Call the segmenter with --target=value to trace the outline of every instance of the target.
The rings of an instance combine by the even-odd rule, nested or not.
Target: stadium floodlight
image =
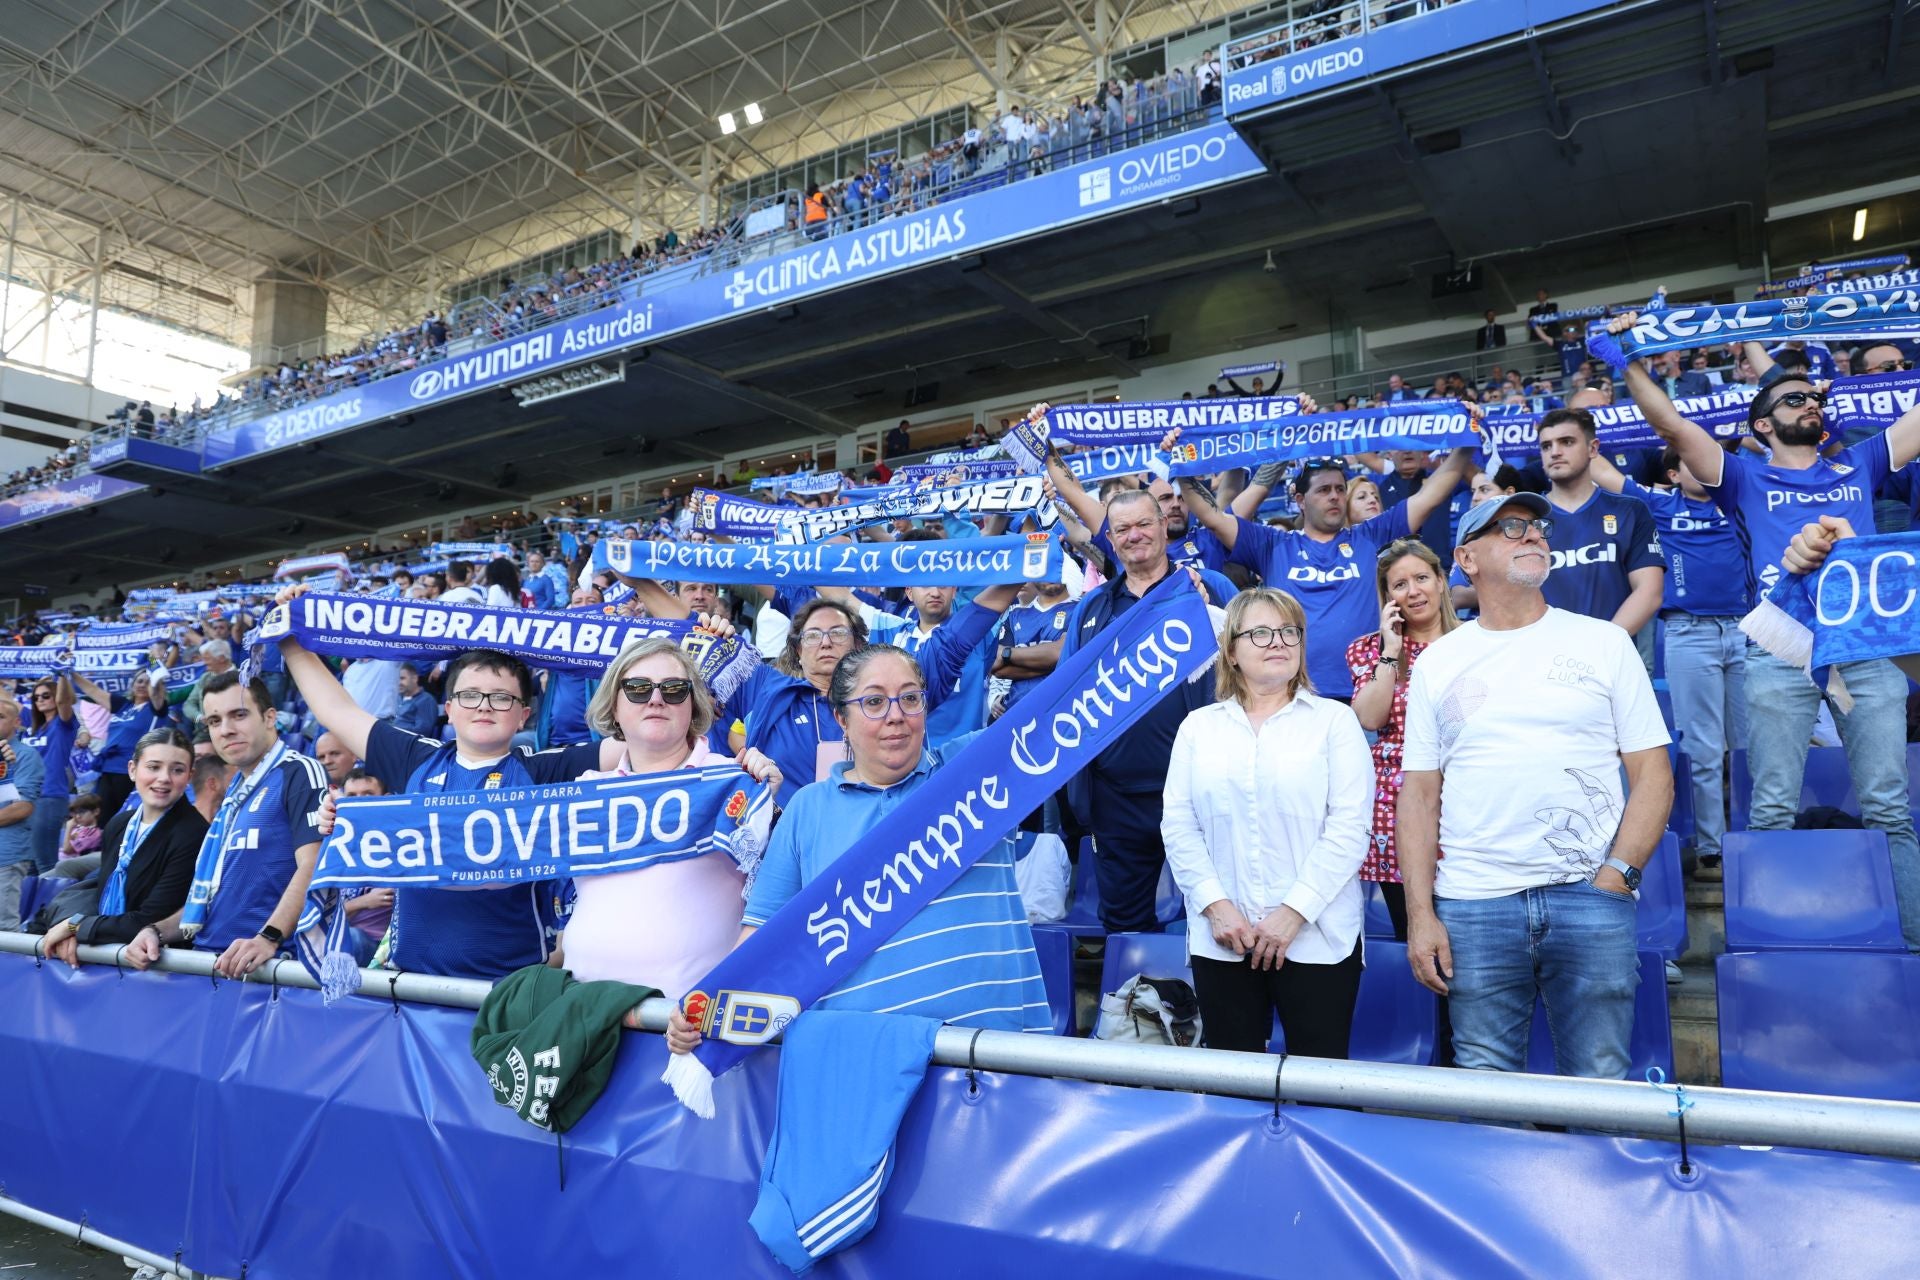
[[[1866,231],[1868,212],[1867,208],[1863,207],[1855,211],[1852,232],[1852,240],[1856,242],[1864,240]]]
[[[717,118],[723,135],[732,135],[736,130],[736,125],[732,112],[723,112]]]
[[[747,103],[744,109],[744,114],[749,125],[759,125],[763,119],[763,115],[759,103]]]

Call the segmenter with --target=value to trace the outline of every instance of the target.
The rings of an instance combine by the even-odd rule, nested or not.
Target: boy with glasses
[[[450,744],[411,735],[369,714],[352,699],[319,658],[289,636],[280,646],[287,670],[317,718],[392,793],[494,790],[569,781],[594,768],[611,768],[619,744],[590,742],[541,752],[513,744],[514,735],[526,727],[535,709],[534,678],[526,663],[510,655],[482,649],[462,653],[447,665],[445,713],[456,737]],[[405,971],[493,980],[547,959],[559,921],[553,880],[489,890],[398,888],[394,892],[390,965]]]

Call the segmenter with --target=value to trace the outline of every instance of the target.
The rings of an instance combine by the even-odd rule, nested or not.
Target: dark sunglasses
[[[1796,391],[1783,393],[1768,403],[1760,416],[1770,415],[1776,408],[1784,406],[1790,409],[1802,409],[1810,402],[1817,406],[1824,404],[1825,394],[1819,391]]]
[[[693,690],[692,682],[684,678],[673,678],[656,681],[648,678],[630,678],[622,681],[620,687],[622,694],[631,704],[647,704],[656,688],[660,693],[664,702],[669,705],[678,705],[687,701]]]

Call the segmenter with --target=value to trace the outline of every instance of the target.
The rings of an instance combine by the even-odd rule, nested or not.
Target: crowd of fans
[[[284,803],[229,901],[238,906],[189,940],[240,974],[283,950],[331,792],[414,789],[434,762],[456,760],[466,788],[506,760],[536,782],[733,758],[776,785],[785,811],[760,884],[697,905],[698,956],[663,954],[660,935],[625,942],[596,926],[579,951],[598,976],[687,983],[879,815],[865,798],[916,785],[1166,578],[1187,574],[1223,613],[1216,679],[1179,685],[1028,823],[1093,860],[1102,922],[1110,932],[1162,929],[1155,892],[1166,867],[1183,895],[1195,985],[1211,1045],[1258,1049],[1277,1014],[1296,1052],[1344,1056],[1358,990],[1363,884],[1377,883],[1419,980],[1452,1000],[1452,1062],[1517,1071],[1537,986],[1555,1008],[1562,1071],[1621,1076],[1632,1017],[1632,893],[1669,820],[1673,732],[1688,751],[1695,819],[1687,871],[1716,876],[1732,750],[1749,750],[1757,829],[1793,826],[1808,742],[1835,732],[1851,755],[1863,822],[1886,833],[1910,944],[1920,942],[1920,860],[1906,794],[1906,681],[1887,663],[1846,664],[1852,710],[1831,725],[1806,674],[1740,642],[1736,625],[1804,520],[1872,528],[1874,504],[1826,481],[1856,473],[1911,479],[1920,449],[1920,410],[1863,439],[1826,441],[1809,367],[1827,362],[1886,373],[1908,363],[1892,343],[1841,350],[1749,344],[1631,365],[1621,384],[1576,366],[1557,382],[1522,370],[1520,394],[1547,408],[1525,457],[1361,453],[1170,483],[1137,475],[1083,488],[1058,452],[1047,465],[1071,557],[1059,582],[967,590],[936,583],[879,591],[620,579],[592,563],[600,537],[697,539],[673,519],[608,527],[562,512],[525,556],[365,573],[350,589],[455,604],[696,617],[749,641],[761,664],[722,699],[662,694],[691,667],[671,645],[621,653],[604,679],[531,673],[516,657],[480,652],[442,663],[324,662],[286,641],[286,670],[252,683],[230,673],[252,627],[252,606],[230,603],[178,624],[125,695],[64,671],[31,684],[12,743],[18,803],[0,811],[0,928],[26,868],[110,871],[135,810],[151,823],[182,798],[147,770],[153,752],[192,776],[196,801],[269,777]],[[407,889],[354,900],[360,960],[423,972],[492,977],[576,954],[545,900]],[[1022,993],[1001,1008],[928,1007],[964,1024],[1030,1030],[1044,1011],[1011,860],[949,892],[1003,904],[973,923],[1014,940],[985,971],[970,952],[942,956],[957,992],[985,983]],[[64,955],[76,941],[124,940],[135,965],[182,941],[174,879],[156,877],[121,912],[49,910],[33,922]],[[1718,376],[1757,384],[1748,437],[1724,445],[1673,408]],[[1666,445],[1636,454],[1600,447],[1590,412],[1629,392]],[[881,523],[855,535],[873,541],[983,537],[1018,526],[1022,516]],[[1509,965],[1534,910],[1551,910],[1566,966]],[[873,961],[847,991],[885,992],[908,974]],[[1650,676],[1662,633],[1672,718],[1662,719]],[[541,929],[498,930],[474,921],[532,910]],[[1457,397],[1483,388],[1443,376],[1428,393]],[[196,660],[206,669],[183,691],[168,672]],[[1782,491],[1799,493],[1789,522],[1770,516]],[[395,947],[398,918],[434,921]],[[889,456],[912,444],[905,422],[887,437]],[[674,1048],[694,1044],[698,1029],[676,1020]],[[1418,398],[1396,377],[1377,398]]]

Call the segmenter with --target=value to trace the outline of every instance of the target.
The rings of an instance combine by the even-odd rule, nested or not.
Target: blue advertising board
[[[1608,7],[1609,0],[1467,0],[1417,13],[1407,4],[1369,0],[1367,13],[1353,24],[1354,34],[1317,43],[1237,68],[1229,65],[1224,73],[1223,100],[1228,119],[1244,117],[1326,89],[1500,38],[1530,31],[1545,23]],[[1285,48],[1297,32],[1302,42],[1325,35],[1324,25],[1308,34],[1306,19],[1293,26],[1251,36],[1229,48],[1229,61],[1235,60],[1234,49],[1258,55],[1261,41],[1269,34],[1276,45]],[[1375,27],[1375,10],[1383,20]]]
[[[144,490],[146,486],[104,475],[90,474],[57,481],[37,489],[0,499],[0,530],[113,499]]]
[[[417,369],[208,435],[202,464],[209,469],[432,406],[749,313],[1045,231],[1258,175],[1265,166],[1229,125],[1214,124],[821,240],[757,262],[693,277],[666,288],[632,281],[615,294],[612,305],[515,338],[427,364]]]

